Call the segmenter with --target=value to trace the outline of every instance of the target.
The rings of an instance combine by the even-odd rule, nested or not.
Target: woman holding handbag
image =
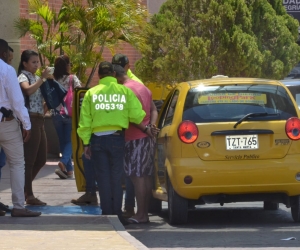
[[[47,204],[34,196],[32,187],[32,183],[41,168],[45,165],[47,157],[47,141],[44,126],[44,104],[43,97],[40,90],[40,86],[46,81],[46,78],[50,77],[49,73],[50,71],[48,67],[41,73],[41,78],[35,75],[36,72],[40,65],[38,53],[31,50],[24,50],[21,55],[21,59],[18,70],[18,78],[25,100],[25,104],[28,110],[31,123],[32,126],[30,139],[24,143],[25,173],[25,197],[27,205],[38,205],[42,206]]]
[[[72,152],[71,136],[72,124],[72,106],[73,92],[74,88],[81,87],[81,83],[77,76],[70,74],[71,69],[71,65],[69,57],[65,55],[63,55],[56,58],[54,65],[54,71],[53,75],[55,80],[61,84],[68,92],[64,100],[65,102],[65,107],[62,105],[58,106],[53,112],[52,118],[58,137],[59,141],[60,149],[62,156],[58,164],[59,168],[55,170],[55,173],[62,179],[72,178],[73,177]]]

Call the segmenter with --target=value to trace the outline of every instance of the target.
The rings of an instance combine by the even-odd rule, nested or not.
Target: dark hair
[[[126,75],[126,73],[123,67],[119,65],[115,64],[113,65],[114,69],[115,73],[116,71],[116,77],[121,77],[125,75]]]
[[[101,62],[99,65],[98,71],[98,75],[102,77],[102,78],[108,76],[113,76],[114,72],[113,66],[110,62],[104,61],[105,62]]]
[[[9,46],[8,46],[10,51],[13,52],[15,51]]]
[[[23,62],[28,62],[31,57],[34,56],[38,56],[38,53],[32,50],[24,50],[21,55],[21,60],[19,64],[18,71],[18,75],[20,75],[22,70],[24,70],[24,67]]]
[[[6,63],[3,53],[7,53],[9,49],[8,43],[4,40],[2,39],[0,39],[0,58],[4,60]]]
[[[65,75],[69,75],[68,71],[67,73],[67,68],[70,63],[70,60],[68,56],[66,55],[61,55],[55,59],[54,67],[55,67],[53,75],[56,80],[60,79],[61,78]]]

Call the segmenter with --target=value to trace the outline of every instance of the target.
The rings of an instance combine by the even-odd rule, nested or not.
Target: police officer
[[[124,68],[125,71],[128,77],[133,80],[139,82],[143,84],[143,82],[135,75],[134,75],[130,69],[130,65],[128,57],[126,55],[118,53],[119,54],[115,54],[112,59],[112,64],[114,65],[118,65]]]
[[[103,215],[117,214],[122,224],[129,224],[122,217],[122,213],[121,209],[123,192],[121,182],[124,171],[123,167],[125,139],[124,136],[124,129],[128,128],[129,122],[138,124],[140,129],[147,132],[147,128],[141,123],[145,115],[141,104],[135,95],[130,89],[118,84],[115,75],[112,64],[108,62],[103,62],[99,64],[98,74],[100,79],[98,85],[88,90],[85,94],[81,109],[79,125],[77,132],[79,137],[83,140],[85,157],[91,160],[93,168],[95,169],[99,191],[101,207]]]

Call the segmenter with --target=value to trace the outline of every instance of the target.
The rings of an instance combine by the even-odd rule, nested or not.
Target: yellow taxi
[[[188,209],[193,206],[214,203],[222,204],[233,202],[263,201],[264,210],[278,210],[278,204],[282,203],[291,208],[292,216],[295,222],[300,222],[300,119],[300,112],[297,105],[290,92],[281,82],[273,80],[246,78],[233,78],[218,76],[211,79],[200,80],[180,83],[170,92],[165,101],[159,114],[157,125],[160,130],[157,138],[153,198],[149,209],[159,211],[161,208],[161,201],[168,201],[168,209],[170,224],[180,224],[188,222]]]

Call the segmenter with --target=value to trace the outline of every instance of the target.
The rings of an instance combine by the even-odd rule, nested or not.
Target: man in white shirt
[[[5,154],[3,150],[2,151],[0,146],[0,182],[1,180],[1,171],[4,166],[5,166],[6,162],[6,158]],[[8,205],[6,205],[1,202],[0,203],[0,211],[3,211],[3,213],[0,212],[0,214],[4,214],[4,212],[11,212],[11,210]],[[13,58],[13,50],[9,45],[9,53],[7,61],[8,64],[11,65]],[[1,59],[6,62],[6,59],[0,57],[0,59]],[[4,52],[1,56],[5,56]]]
[[[14,68],[7,64],[9,53],[9,48],[8,43],[4,40],[0,38],[0,117],[0,145],[6,155],[8,164],[10,168],[10,173],[13,208],[11,212],[11,217],[35,217],[42,214],[39,212],[34,212],[24,208],[25,199],[24,192],[24,184],[25,180],[24,169],[24,162],[23,139],[25,142],[29,140],[30,136],[31,125],[28,112],[25,107],[24,100]],[[20,128],[19,123],[16,118],[20,120],[23,126],[23,138]],[[1,215],[5,215],[2,212]]]

